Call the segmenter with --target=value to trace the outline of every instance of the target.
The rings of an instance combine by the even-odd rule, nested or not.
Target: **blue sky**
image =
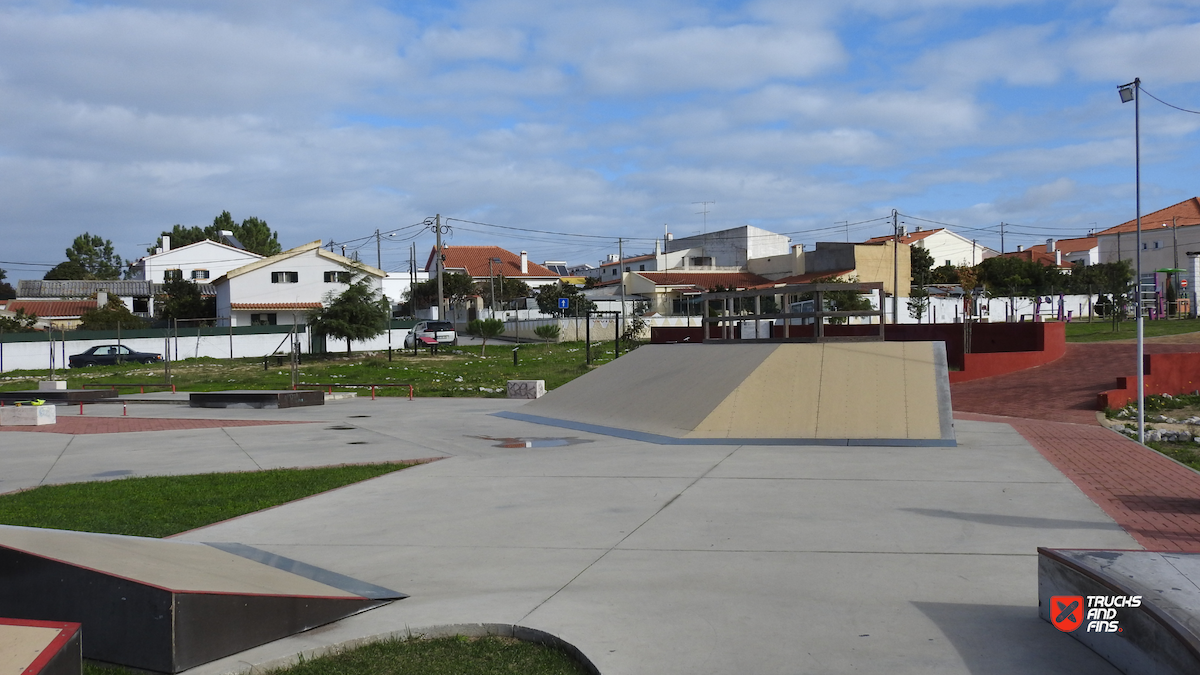
[[[891,231],[879,218],[898,208],[910,229],[945,223],[995,249],[1004,220],[1008,249],[1115,225],[1133,218],[1133,105],[1121,105],[1115,87],[1139,76],[1148,91],[1181,107],[1200,110],[1200,5],[1190,0],[1040,2],[1033,0],[902,0],[564,3],[536,0],[440,3],[320,1],[80,2],[26,0],[0,3],[0,263],[12,278],[40,278],[79,232],[101,234],[130,260],[172,224],[205,225],[222,210],[267,220],[287,248],[318,239],[348,242],[373,264],[375,243],[352,240],[413,225],[433,215],[539,231],[543,234],[451,221],[450,245],[494,243],[542,259],[594,264],[626,237],[626,253],[649,251],[666,226],[677,237],[702,231],[701,202],[709,202],[708,230],[751,224],[791,235],[798,244],[827,240],[862,239]],[[1148,212],[1199,194],[1200,117],[1142,99],[1143,207]],[[403,271],[414,240],[422,263],[434,238],[411,227],[384,242],[383,267]]]

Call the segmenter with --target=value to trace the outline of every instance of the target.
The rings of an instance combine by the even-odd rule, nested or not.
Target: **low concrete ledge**
[[[1128,675],[1155,675],[1200,673],[1200,589],[1195,585],[1200,579],[1200,554],[1109,550],[1048,549],[1039,547],[1038,595],[1040,616],[1053,624],[1051,598],[1055,596],[1079,596],[1082,600],[1078,627],[1067,633]],[[1140,596],[1138,607],[1101,607],[1104,616],[1090,615],[1088,610],[1097,604],[1090,599],[1098,596],[1106,598]]]
[[[0,426],[35,426],[56,424],[56,408],[52,405],[23,405],[19,406],[8,406],[0,407]]]
[[[545,380],[509,380],[507,383],[507,398],[514,399],[536,399],[541,397],[546,394]]]

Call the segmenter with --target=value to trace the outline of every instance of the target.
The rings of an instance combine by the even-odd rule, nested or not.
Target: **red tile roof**
[[[938,232],[943,231],[944,227],[931,230],[925,230],[917,232],[912,232],[900,237],[901,244],[907,244],[911,245],[913,242],[918,241]],[[894,235],[887,235],[872,238],[865,241],[864,244],[877,244],[894,240]]]
[[[1047,253],[1044,251],[1037,251],[1030,249],[1017,252],[1011,252],[1003,254],[999,257],[1015,258],[1037,262],[1047,267],[1051,267],[1056,265],[1056,255],[1052,253]],[[1057,265],[1061,269],[1069,269],[1073,267],[1073,263],[1063,260],[1061,265]]]
[[[705,290],[711,289],[719,285],[725,288],[733,288],[738,289],[751,288],[766,283],[771,283],[768,279],[759,275],[747,272],[713,272],[692,271],[688,272],[634,272],[660,286],[690,286]]]
[[[1200,224],[1200,198],[1194,197],[1182,202],[1142,216],[1142,226],[1143,232],[1152,228],[1171,227],[1174,220],[1176,226],[1195,225]],[[1114,227],[1101,231],[1098,235],[1108,235],[1120,232],[1135,232],[1137,228],[1137,218]]]
[[[43,301],[15,300],[8,300],[5,310],[14,312],[21,308],[28,314],[34,314],[41,318],[57,318],[80,317],[84,312],[95,309],[97,305],[95,300]]]
[[[488,259],[497,258],[502,262],[492,264],[491,269],[492,274],[508,277],[543,277],[560,278],[555,272],[539,264],[529,261],[527,267],[528,273],[520,272],[520,256],[497,246],[443,246],[445,268],[449,270],[463,269],[473,278],[487,278],[489,274]],[[431,249],[425,269],[429,273],[435,270],[434,261],[436,247]]]
[[[1087,251],[1098,246],[1098,239],[1095,237],[1085,237],[1083,238],[1063,239],[1055,241],[1055,249],[1061,251],[1065,254],[1070,253]],[[1042,253],[1046,252],[1046,244],[1033,245],[1026,249]]]
[[[230,303],[231,308],[235,310],[268,310],[317,309],[322,307],[321,302],[294,302],[292,303],[283,302],[279,303]]]
[[[835,277],[843,277],[854,273],[854,270],[840,270],[836,271],[828,271],[809,273],[781,278],[760,286],[769,288],[777,285],[790,284],[815,283],[819,280]]]

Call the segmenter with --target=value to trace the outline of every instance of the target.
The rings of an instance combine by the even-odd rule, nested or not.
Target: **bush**
[[[535,335],[547,341],[557,341],[561,334],[561,326],[556,323],[554,324],[548,324],[536,327],[534,331]]]

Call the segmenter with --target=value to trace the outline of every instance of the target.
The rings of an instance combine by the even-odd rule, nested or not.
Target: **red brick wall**
[[[952,369],[949,380],[953,383],[993,376],[1042,365],[1053,361],[1065,355],[1065,323],[1026,322],[1022,323],[974,324],[972,328],[972,352],[964,355],[963,324],[904,324],[884,327],[887,341],[941,341],[946,344],[947,360]],[[651,343],[699,343],[703,341],[701,327],[651,327]],[[826,334],[832,336],[869,335],[877,333],[878,326],[826,326]],[[788,326],[791,337],[811,337],[813,326]],[[782,336],[782,326],[775,327],[776,336]],[[712,326],[714,336],[717,329]]]
[[[1174,395],[1193,392],[1200,389],[1200,353],[1144,354],[1144,394],[1170,394]],[[1101,410],[1108,408],[1120,408],[1135,400],[1137,395],[1136,376],[1117,377],[1117,388],[1098,394],[1098,403]]]

